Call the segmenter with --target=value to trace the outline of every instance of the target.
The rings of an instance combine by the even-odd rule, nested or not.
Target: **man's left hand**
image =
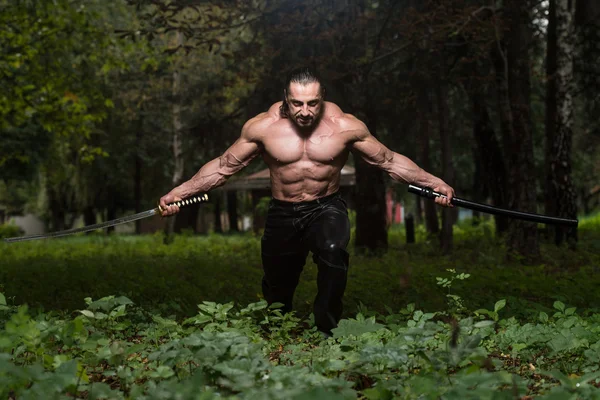
[[[433,191],[437,192],[441,194],[445,195],[445,197],[436,197],[435,200],[436,203],[442,206],[449,207],[455,207],[451,203],[452,199],[454,196],[454,189],[445,183],[441,183],[441,184],[433,188]]]

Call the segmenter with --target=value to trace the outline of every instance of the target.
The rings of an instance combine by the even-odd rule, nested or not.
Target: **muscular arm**
[[[248,165],[252,160],[260,154],[260,147],[258,141],[256,140],[253,127],[254,121],[250,120],[244,125],[241,135],[221,156],[210,161],[200,168],[200,169],[192,178],[178,186],[160,199],[160,205],[165,211],[162,215],[169,215],[178,212],[176,206],[167,207],[166,204],[181,200],[200,192],[207,192],[224,184],[230,176],[238,172]]]
[[[425,171],[407,157],[392,151],[385,146],[374,137],[362,123],[358,126],[355,122],[355,129],[351,131],[352,148],[353,152],[361,156],[366,162],[379,168],[385,171],[395,180],[404,183],[417,185],[431,188],[448,196],[448,201],[442,198],[436,199],[436,202],[442,205],[450,205],[450,201],[454,195],[454,190],[441,179]]]
[[[203,166],[192,178],[185,182],[177,188],[183,198],[188,197],[200,192],[207,192],[224,184],[230,176],[238,172],[248,165],[251,160],[258,156],[259,152],[259,145],[249,140],[248,135],[243,132],[240,138],[225,151],[221,156],[210,161]]]

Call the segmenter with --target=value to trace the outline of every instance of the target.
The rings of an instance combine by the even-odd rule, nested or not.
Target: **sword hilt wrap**
[[[201,195],[195,196],[168,204],[168,206],[175,205],[179,207],[195,204],[204,203],[208,201],[208,196],[207,194],[203,194]],[[158,207],[161,213],[163,210],[159,203]]]

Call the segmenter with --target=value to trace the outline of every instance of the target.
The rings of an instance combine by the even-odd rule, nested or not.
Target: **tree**
[[[0,1],[0,23],[4,27],[0,32],[0,128],[3,137],[0,143],[0,178],[32,178],[37,163],[44,159],[46,150],[57,137],[82,136],[88,140],[95,123],[103,119],[110,104],[98,88],[98,76],[94,69],[104,63],[101,54],[108,42],[101,27],[93,22],[93,13],[87,11],[81,1],[60,0],[50,3],[44,1],[28,0],[14,2]],[[80,149],[86,152],[82,157],[91,157],[98,149],[88,146]]]
[[[497,21],[497,48],[495,53],[496,69],[505,156],[507,168],[508,193],[508,206],[513,209],[532,212],[536,212],[536,199],[535,192],[536,184],[534,172],[533,141],[530,114],[530,98],[531,90],[529,53],[532,39],[530,3],[519,0],[510,0],[504,3],[505,18],[502,25]],[[526,257],[534,257],[540,252],[537,237],[537,228],[535,224],[510,218],[507,235],[507,243],[510,250]]]
[[[550,76],[549,92],[555,90],[555,94],[549,94],[547,127],[549,144],[549,158],[548,162],[550,171],[549,194],[554,202],[549,211],[554,212],[561,217],[575,219],[577,215],[576,193],[571,174],[572,166],[571,154],[573,135],[573,63],[575,48],[574,24],[575,2],[568,0],[550,0],[548,35],[548,61]],[[570,246],[574,248],[577,237],[577,231],[575,227],[559,227],[555,227],[555,241],[558,245],[566,238]]]

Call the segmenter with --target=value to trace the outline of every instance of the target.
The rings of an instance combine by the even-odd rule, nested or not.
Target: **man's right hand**
[[[180,208],[175,205],[167,205],[184,199],[177,193],[175,189],[160,198],[159,205],[162,210],[161,214],[163,217],[173,215],[179,212]]]

